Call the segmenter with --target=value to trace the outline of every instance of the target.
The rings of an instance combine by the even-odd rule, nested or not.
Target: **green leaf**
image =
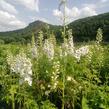
[[[89,109],[87,102],[87,100],[84,96],[82,99],[82,109]]]

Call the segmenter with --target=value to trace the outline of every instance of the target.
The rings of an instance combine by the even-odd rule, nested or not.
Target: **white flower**
[[[74,48],[73,37],[71,31],[69,29],[68,34],[68,38],[69,36],[68,40],[66,39],[65,38],[63,45],[62,43],[63,55],[66,56],[69,54],[72,55],[74,54]]]
[[[56,80],[52,88],[52,89],[56,89],[58,84],[58,80],[57,82]]]
[[[29,85],[31,85],[32,81],[32,77],[31,79],[32,73],[32,64],[30,59],[26,57],[26,54],[22,53],[19,54],[15,56],[9,55],[7,58],[8,65],[10,66],[10,70],[13,72],[21,74],[20,75],[21,81],[28,81]]]
[[[67,40],[66,39],[62,45],[62,51],[63,49],[62,54],[62,56],[67,56],[68,54],[69,49],[68,51],[69,47]]]
[[[81,55],[83,56],[88,54],[89,52],[89,47],[88,46],[84,46],[78,49],[81,51]]]
[[[45,91],[45,95],[47,95],[48,96],[50,92],[51,91]]]
[[[48,85],[48,88],[52,87],[50,86],[52,85]]]
[[[72,30],[69,30],[68,33],[68,38],[69,36],[68,41],[68,50],[69,54],[73,54],[74,52],[74,45],[72,33]]]
[[[59,50],[59,56],[62,57],[63,56],[62,47],[60,45]]]
[[[78,82],[73,78],[72,77],[72,81],[74,84],[78,84]]]
[[[30,86],[32,85],[32,78],[29,76],[28,76],[24,78],[24,81],[27,81]]]
[[[67,79],[67,81],[71,81],[72,79],[72,77],[68,76]]]
[[[56,89],[58,84],[58,80],[60,72],[60,62],[59,61],[55,61],[54,63],[53,61],[53,70],[51,78],[51,89]]]
[[[75,49],[74,56],[78,61],[79,61],[82,55],[83,56],[84,56],[88,54],[89,52],[89,47],[88,46],[84,46],[80,48],[76,50]]]
[[[82,88],[82,86],[79,86],[78,89],[81,90]]]
[[[31,49],[31,53],[33,58],[36,58],[38,54],[38,51],[36,46],[34,45]]]
[[[69,76],[67,76],[67,81],[71,81],[75,84],[77,84],[77,82],[73,77]]]
[[[54,55],[54,46],[52,42],[47,39],[46,38],[44,45],[44,47],[43,47],[45,54],[49,57],[47,58],[53,59]]]
[[[82,54],[78,51],[77,50],[74,54],[74,56],[79,62],[81,55]]]

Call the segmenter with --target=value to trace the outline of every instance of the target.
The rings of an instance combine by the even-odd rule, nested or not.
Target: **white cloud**
[[[95,10],[98,6],[98,4],[94,3],[96,4],[90,4],[84,3],[86,4],[82,4],[83,8],[85,7],[89,7],[91,9]]]
[[[28,25],[26,24],[28,23],[26,23],[23,21],[18,18],[21,18],[20,12],[19,14],[17,14],[18,12],[14,6],[7,0],[0,0],[0,31],[9,31],[18,29],[23,28]],[[38,13],[39,9],[39,5],[38,7],[39,3],[39,0],[14,0],[12,1],[17,3],[18,6],[18,4],[23,6],[24,8],[24,6],[30,10],[34,10],[35,12],[35,9]],[[42,20],[47,22],[47,20],[44,19]]]
[[[33,11],[34,10],[36,10],[38,13],[39,9],[39,0],[13,0],[15,1],[29,9]]]
[[[97,8],[100,8],[109,7],[109,0],[101,0],[99,4],[98,5],[99,7]]]
[[[85,7],[81,9],[81,13],[80,17],[85,17],[90,16],[97,15],[96,9],[95,11],[93,8],[87,7]]]
[[[90,5],[91,6],[85,6],[80,9],[78,7],[74,7],[70,9],[67,7],[65,9],[66,14],[67,18],[67,22],[66,20],[67,23],[73,20],[75,20],[81,18],[87,17],[90,16],[97,15],[97,14],[96,10],[94,6]],[[57,17],[58,18],[62,19],[63,15],[62,11],[60,11],[56,9],[54,10],[53,11],[53,15]]]
[[[13,5],[9,3],[4,0],[0,0],[0,9],[4,10],[11,13],[16,14],[18,13],[14,6]]]
[[[49,22],[51,21],[46,18],[42,17],[36,17],[30,16],[31,23],[32,22],[37,21],[37,20],[47,23],[51,24],[53,22]]]
[[[56,9],[54,10],[53,11],[53,15],[62,19],[63,15],[63,13],[57,9]]]
[[[66,7],[66,11],[67,21],[66,20],[67,23],[75,20],[78,19],[90,16],[97,15],[98,13],[99,12],[100,13],[98,10],[103,9],[103,8],[108,6],[109,4],[109,0],[101,0],[98,2],[97,0],[95,3],[87,4],[81,4],[82,7],[81,8],[75,7],[71,8],[71,9]],[[60,11],[56,9],[54,10],[53,11],[53,15],[57,17],[59,19],[60,19],[60,15],[62,20],[63,15],[64,14]]]
[[[26,24],[18,19],[17,17],[12,14],[9,13],[5,11],[0,10],[0,31],[8,31],[22,28],[26,26]]]
[[[80,15],[80,12],[78,8],[76,7],[72,7],[74,8],[70,9],[66,7],[65,9],[66,11],[66,16],[70,17],[74,17],[74,18]]]
[[[102,3],[105,3],[109,0],[101,0]]]

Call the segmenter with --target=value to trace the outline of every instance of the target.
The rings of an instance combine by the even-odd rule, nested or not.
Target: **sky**
[[[61,0],[0,0],[0,32],[3,31],[10,31],[26,27],[28,24],[34,21],[39,20],[46,22],[51,24],[58,25],[62,24],[62,20],[63,14],[62,8],[59,10],[58,8]],[[90,16],[97,15],[103,13],[109,12],[109,0],[67,0],[67,5],[65,9],[66,11],[67,21],[68,23],[78,19]]]

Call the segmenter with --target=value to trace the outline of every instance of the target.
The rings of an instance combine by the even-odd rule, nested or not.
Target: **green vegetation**
[[[77,46],[73,43],[72,34],[70,30],[68,32],[68,37],[64,39],[63,43],[57,44],[56,40],[54,35],[49,33],[47,38],[45,39],[43,34],[41,31],[39,35],[40,37],[36,40],[33,33],[31,40],[32,39],[31,43],[26,45],[14,44],[5,44],[1,43],[0,46],[0,108],[3,109],[62,109],[62,106],[64,106],[64,109],[109,109],[109,77],[108,79],[109,73],[109,46],[103,45],[102,42],[103,35],[102,34],[102,30],[99,28],[96,37],[96,41],[91,44],[87,42],[87,45],[81,45]],[[64,77],[64,82],[62,81]]]
[[[40,21],[36,21],[30,24],[25,28],[20,30],[18,30],[7,32],[1,32],[0,35],[0,39],[6,43],[6,44],[9,43],[15,43],[26,44],[31,42],[31,37],[32,33],[34,33],[37,39],[37,37],[40,31],[44,31],[42,32],[46,34],[44,34],[46,38],[48,30],[49,28],[49,32],[53,32],[53,30],[55,34],[58,34],[55,36],[59,36],[60,33],[57,32],[58,30],[61,31],[59,30],[60,26],[56,26],[50,25],[46,23]]]
[[[96,32],[98,28],[101,28],[103,31],[103,37],[104,35],[103,39],[106,43],[107,42],[109,41],[108,33],[109,35],[109,13],[103,13],[105,14],[96,15],[98,16],[89,17],[82,19],[80,19],[69,24],[69,28],[72,28],[73,32],[74,37],[75,35],[74,40],[76,41],[80,41],[78,42],[84,41],[88,41],[95,40]]]
[[[68,28],[72,29],[72,31],[74,38],[74,42],[90,41],[95,40],[96,32],[98,28],[101,28],[103,31],[103,37],[104,35],[103,39],[106,43],[107,42],[109,41],[108,33],[109,35],[109,13],[104,13],[106,14],[103,14],[95,16],[90,17],[77,20],[69,24],[68,23]],[[54,35],[55,35],[58,42],[62,42],[61,33],[62,27],[60,26],[51,25],[40,21],[36,21],[32,23],[27,26],[26,28],[19,30],[8,32],[1,32],[0,35],[0,40],[1,38],[0,42],[0,44],[2,39],[2,42],[9,43],[29,43],[31,40],[31,34],[34,33],[37,39],[38,32],[42,30],[45,34],[45,38],[47,35],[46,33],[49,29],[49,32],[54,33]]]

